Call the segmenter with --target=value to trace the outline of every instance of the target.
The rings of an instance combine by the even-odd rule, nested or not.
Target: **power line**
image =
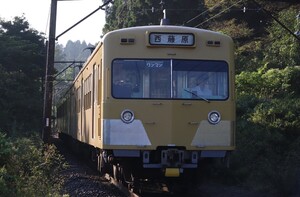
[[[198,15],[183,23],[183,25],[189,23],[198,18],[207,12],[212,10],[219,6],[219,4],[220,6],[222,2],[223,4],[224,0],[222,0],[222,1],[210,8],[206,10]]]
[[[49,29],[49,40],[47,43],[47,52],[46,71],[45,82],[44,97],[43,118],[43,125],[42,138],[44,142],[48,143],[50,138],[51,131],[52,113],[52,107],[53,87],[53,83],[54,63],[55,41],[58,37],[64,34],[80,23],[87,18],[97,11],[101,9],[105,6],[112,2],[112,0],[108,0],[101,6],[88,15],[71,27],[55,38],[56,23],[57,5],[57,0],[51,0],[50,24]]]
[[[274,20],[283,28],[290,34],[294,37],[299,41],[300,41],[300,37],[299,37],[286,26],[278,19],[276,17],[275,18],[271,12],[263,8],[259,3],[254,0],[251,1],[257,5],[257,6],[261,8],[261,10],[269,16]]]
[[[108,0],[100,6],[89,14],[79,21],[63,32],[56,37],[55,40],[58,40],[59,36],[60,37],[69,31],[82,22],[95,13],[99,10],[106,6],[114,0]]]
[[[223,10],[217,14],[213,16],[199,24],[193,27],[198,27],[212,19],[213,19],[227,11],[236,5],[242,2],[244,0],[241,0],[233,4],[227,8]]]
[[[73,61],[72,63],[63,69],[59,72],[53,77],[54,79],[59,75],[65,71],[67,69],[72,66],[76,63],[81,63],[82,64],[85,62],[81,61]]]
[[[50,21],[51,5],[51,4],[50,2],[49,9],[49,10],[46,23],[45,30],[45,34],[47,32],[49,27]]]

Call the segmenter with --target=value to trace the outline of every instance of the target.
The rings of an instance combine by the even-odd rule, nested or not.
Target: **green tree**
[[[45,55],[45,47],[43,35],[39,33],[35,30],[30,28],[28,23],[24,16],[20,17],[15,17],[13,21],[0,21],[0,90],[0,128],[4,131],[21,131],[26,128],[38,129],[41,121],[43,97],[42,90],[42,80],[44,75]]]
[[[299,149],[300,145],[300,124],[299,113],[300,109],[299,88],[299,78],[300,74],[299,61],[299,42],[277,23],[274,21],[266,28],[267,36],[259,39],[261,41],[251,44],[258,47],[254,47],[255,53],[246,51],[242,52],[251,56],[238,56],[238,62],[248,62],[249,66],[253,65],[256,69],[246,68],[236,75],[237,101],[237,150],[233,156],[233,164],[236,168],[233,171],[233,176],[248,186],[261,190],[267,191],[280,196],[295,195],[299,173],[298,167],[300,163]],[[278,19],[293,28],[295,24],[296,9],[291,6],[278,13]]]
[[[300,41],[295,38],[280,25],[278,23],[274,22],[267,30],[269,34],[268,38],[265,43],[266,47],[265,46],[264,57],[263,62],[267,68],[284,68],[288,66],[300,65]],[[297,31],[298,22],[295,17],[298,13],[298,9],[292,7],[283,11],[279,12],[278,17],[280,21],[284,24],[293,32]]]
[[[121,0],[117,0],[106,9],[106,23],[103,29],[103,32],[106,33],[113,30],[128,27],[150,25],[158,25],[163,17],[162,9],[167,9],[167,17],[172,25],[182,25],[189,20],[204,10],[203,4],[203,0],[187,0],[183,1],[179,0],[170,1],[152,0],[133,0],[125,1]],[[190,23],[189,26],[191,26],[195,23]],[[165,4],[161,4],[162,1]]]

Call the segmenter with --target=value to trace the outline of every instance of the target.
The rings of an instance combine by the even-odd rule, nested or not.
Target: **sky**
[[[0,18],[10,22],[16,16],[22,16],[23,14],[29,23],[31,28],[36,29],[37,31],[45,33],[48,39],[49,30],[50,14],[51,0],[0,0]],[[66,30],[86,16],[102,5],[102,0],[79,0],[69,1],[58,0],[57,4],[56,35],[57,36]],[[77,41],[77,40],[84,41],[88,43],[94,44],[99,41],[102,34],[102,29],[105,22],[105,14],[103,10],[99,10],[91,16],[75,27],[63,35],[58,39],[58,43],[65,45],[68,40]]]

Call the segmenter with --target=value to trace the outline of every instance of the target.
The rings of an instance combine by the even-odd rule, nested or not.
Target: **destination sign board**
[[[152,45],[163,45],[180,46],[194,46],[195,42],[195,39],[194,34],[188,33],[150,33],[149,36],[149,44]]]

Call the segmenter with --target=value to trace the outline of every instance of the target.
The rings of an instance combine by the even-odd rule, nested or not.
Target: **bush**
[[[34,135],[28,138],[22,138],[10,139],[1,133],[0,138],[0,148],[1,146],[0,154],[1,158],[0,175],[0,196],[24,196],[58,196],[62,184],[59,179],[58,172],[65,167],[64,161],[61,155],[59,155],[54,145],[44,145],[37,135]],[[5,147],[4,151],[2,151],[2,147]],[[7,157],[2,157],[3,154]]]
[[[236,78],[237,86],[237,125],[236,134],[237,150],[233,153],[231,158],[232,168],[225,173],[233,182],[241,184],[253,189],[267,192],[273,195],[284,196],[297,195],[297,184],[299,184],[300,171],[298,168],[300,165],[300,137],[299,133],[300,123],[300,113],[299,84],[297,80],[300,75],[300,67],[287,67],[284,69],[273,68],[269,69],[267,64],[256,72],[241,72]]]
[[[228,184],[241,185],[249,189],[270,194],[270,196],[295,196],[300,194],[298,189],[300,173],[299,167],[300,165],[300,137],[299,133],[300,123],[299,115],[300,107],[300,100],[296,98],[287,98],[266,100],[260,99],[250,94],[244,94],[239,96],[237,106],[236,149],[230,157],[231,163],[229,170],[218,166],[212,166],[214,174],[214,178]]]
[[[231,155],[231,168],[225,172],[227,177],[228,175],[234,184],[240,184],[252,189],[269,193],[274,196],[288,196],[295,195],[297,191],[297,186],[299,179],[299,171],[298,166],[300,166],[300,138],[298,130],[299,127],[297,114],[299,110],[296,100],[292,101],[284,100],[279,101],[274,99],[269,102],[263,102],[252,108],[251,112],[238,119],[236,139],[237,145],[237,150]],[[277,117],[277,113],[282,116]]]

